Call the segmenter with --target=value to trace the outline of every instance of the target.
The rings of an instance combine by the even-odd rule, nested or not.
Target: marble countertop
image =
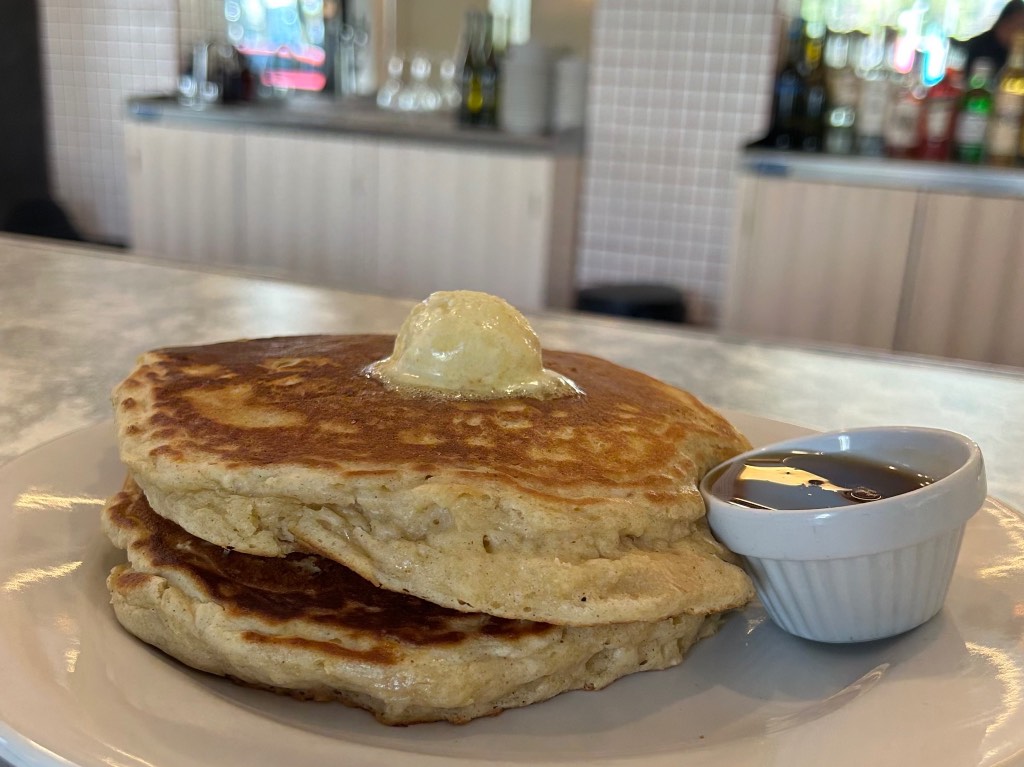
[[[324,332],[395,332],[413,301],[369,296],[233,274],[207,272],[137,260],[119,252],[0,235],[0,463],[69,431],[111,418],[108,394],[142,351],[158,346],[202,343],[233,338]],[[795,347],[732,339],[692,328],[569,313],[531,314],[530,319],[546,347],[589,352],[646,372],[693,392],[714,406],[821,429],[888,424],[924,425],[958,430],[977,440],[986,456],[991,495],[1024,508],[1024,483],[1018,457],[1024,438],[1024,371],[824,348]]]

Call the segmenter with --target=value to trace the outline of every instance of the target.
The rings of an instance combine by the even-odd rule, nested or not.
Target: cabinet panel
[[[134,122],[128,124],[126,140],[133,198],[134,246],[142,252],[158,257],[235,267],[257,273],[363,291],[419,298],[434,290],[466,288],[492,292],[527,310],[571,304],[580,163],[578,159],[396,142],[373,137],[254,129],[217,131]]]
[[[419,298],[435,290],[472,289],[496,293],[522,309],[538,309],[545,306],[552,209],[553,163],[551,159],[404,145],[381,146],[379,158],[378,246],[377,285],[390,294]]]
[[[251,133],[245,136],[244,173],[246,191],[245,224],[248,246],[238,265],[267,273],[358,290],[374,290],[376,187],[377,144],[369,140],[322,138],[305,134]]]
[[[930,194],[923,196],[918,244],[907,278],[907,302],[896,346],[898,350],[1024,366],[1024,247],[1024,200],[954,195]]]
[[[236,135],[226,131],[185,129],[145,123],[127,122],[125,131],[133,248],[144,254],[187,262],[223,265],[235,263],[240,246],[244,246],[244,234],[241,228],[241,147]]]
[[[909,190],[878,189],[832,184],[809,183],[767,177],[744,177],[739,190],[740,218],[735,240],[723,321],[724,329],[759,337],[781,337],[892,349],[896,331],[905,266],[910,247],[917,193]]]

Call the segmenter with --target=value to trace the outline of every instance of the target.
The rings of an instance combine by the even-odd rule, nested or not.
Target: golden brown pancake
[[[392,352],[392,336],[312,336],[241,341],[149,352],[114,394],[122,457],[157,512],[205,540],[251,554],[282,556],[295,551],[315,552],[344,564],[376,584],[459,610],[572,625],[657,620],[684,613],[701,615],[740,606],[753,595],[748,579],[709,533],[696,483],[709,468],[749,446],[725,419],[690,395],[645,375],[585,354],[545,351],[544,365],[574,380],[584,395],[551,399],[460,400],[435,396],[406,396],[365,375],[366,366]]]
[[[384,723],[397,724],[439,720],[461,722],[546,699],[568,689],[599,689],[624,674],[676,665],[694,642],[716,630],[719,616],[683,616],[658,622],[589,627],[564,627],[449,610],[407,595],[379,589],[341,565],[318,556],[294,553],[282,558],[264,558],[230,551],[198,539],[152,511],[138,487],[129,480],[103,511],[104,528],[116,545],[127,550],[130,564],[115,567],[107,580],[116,614],[126,629],[192,667],[302,698],[340,701],[370,710]]]

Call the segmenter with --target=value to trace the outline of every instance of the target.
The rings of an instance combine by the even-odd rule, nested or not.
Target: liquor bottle
[[[822,60],[825,32],[824,24],[808,24],[804,26],[803,51],[799,72],[802,79],[801,97],[798,103],[798,114],[800,129],[800,150],[812,152],[822,151],[824,141],[825,117],[827,100],[825,70]]]
[[[798,18],[792,21],[788,29],[783,63],[776,76],[774,85],[771,123],[767,143],[771,146],[781,149],[793,149],[799,147],[801,141],[800,104],[803,99],[803,79],[800,72],[800,65],[802,57],[803,21]]]
[[[984,160],[986,134],[993,107],[993,95],[991,89],[991,82],[994,70],[993,60],[986,58],[981,58],[974,61],[968,82],[969,88],[962,97],[957,118],[954,139],[954,157],[961,162],[977,164]]]
[[[483,28],[482,41],[482,48],[478,70],[479,74],[482,100],[480,115],[480,124],[493,127],[497,125],[499,70],[493,35],[494,25],[494,17],[489,14],[483,14],[482,19]]]
[[[951,50],[948,55],[946,71],[943,79],[929,89],[923,103],[920,126],[919,157],[924,160],[943,161],[950,159],[956,120],[957,109],[964,93],[962,73],[963,57],[958,50]]]
[[[854,128],[858,95],[858,82],[851,63],[850,50],[850,36],[846,34],[830,34],[825,43],[824,62],[826,69],[827,105],[825,116],[825,128],[824,151],[834,154],[851,154],[855,147],[855,139]]]
[[[1024,32],[1014,36],[1011,51],[1007,63],[999,74],[993,96],[993,111],[989,124],[986,139],[986,155],[990,164],[1009,166],[1016,162],[1024,113]]]
[[[891,157],[905,159],[917,156],[921,137],[920,128],[926,91],[921,78],[921,55],[916,55],[911,71],[896,79],[896,87],[891,96],[885,116],[884,133],[886,154]]]
[[[889,100],[890,79],[885,57],[886,45],[884,29],[879,29],[861,41],[856,67],[859,84],[855,129],[857,154],[871,156],[884,156],[884,128],[886,108]]]
[[[458,117],[460,123],[466,125],[480,125],[484,100],[480,73],[482,45],[482,17],[478,12],[470,11],[465,16],[464,44],[465,52],[462,63],[461,82],[461,100]]]

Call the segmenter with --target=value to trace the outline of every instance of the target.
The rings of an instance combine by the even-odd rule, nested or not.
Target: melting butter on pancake
[[[507,397],[561,397],[581,394],[575,384],[564,376],[544,368],[540,342],[526,318],[512,306],[498,297],[474,291],[444,291],[434,293],[413,308],[400,329],[391,356],[369,365],[369,373],[397,391],[436,392],[465,399],[493,399]]]
[[[382,723],[397,724],[443,720],[459,723],[551,697],[569,689],[600,689],[625,674],[679,664],[691,644],[717,629],[719,616],[680,616],[657,622],[590,627],[564,627],[447,610],[411,596],[379,589],[337,563],[317,556],[296,554],[274,560],[228,551],[194,537],[152,511],[138,487],[130,481],[103,509],[103,526],[113,542],[128,553],[129,564],[115,567],[107,580],[117,618],[130,632],[194,668],[302,698],[340,701],[372,711]]]
[[[403,396],[363,373],[368,365],[387,356],[396,339],[388,336],[313,336],[254,340],[160,350],[146,354],[114,394],[121,457],[157,512],[205,541],[266,557],[311,551],[348,566],[373,583],[458,610],[571,625],[660,620],[670,616],[719,612],[744,604],[753,594],[749,579],[709,533],[696,482],[710,468],[748,446],[727,421],[690,394],[597,357],[567,352],[544,352],[545,365],[577,383],[586,396],[473,400]]]

